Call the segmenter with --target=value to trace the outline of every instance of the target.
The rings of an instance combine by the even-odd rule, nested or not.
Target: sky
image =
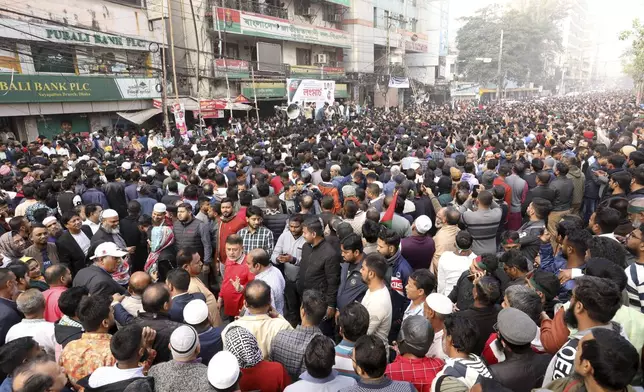
[[[644,21],[644,0],[588,0],[591,28],[598,32],[598,63],[601,67],[605,67],[607,76],[618,76],[621,72],[621,62],[620,55],[628,48],[629,44],[618,39],[618,33],[631,27],[633,18],[639,15],[641,20]],[[463,22],[458,20],[462,17],[472,15],[476,10],[495,3],[504,4],[510,0],[450,0],[450,14],[449,35],[450,45],[455,45],[456,32]]]

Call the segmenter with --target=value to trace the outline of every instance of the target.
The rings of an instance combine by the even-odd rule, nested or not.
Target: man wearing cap
[[[394,380],[411,382],[418,392],[430,392],[432,383],[437,374],[443,368],[444,364],[442,359],[431,357],[425,357],[433,341],[434,332],[430,323],[421,315],[415,315],[404,320],[397,341],[397,346],[398,354],[393,362],[387,365],[385,375]]]
[[[428,234],[432,227],[431,219],[425,215],[418,216],[412,225],[412,236],[401,239],[401,251],[403,256],[414,270],[424,268],[430,268],[430,262],[433,257],[435,249],[434,240]]]
[[[186,304],[183,310],[183,319],[185,323],[193,327],[198,332],[201,350],[200,354],[201,362],[207,365],[213,356],[223,350],[223,345],[221,335],[223,327],[213,328],[209,319],[209,310],[205,301],[201,299],[194,299]]]
[[[493,378],[513,391],[530,391],[534,388],[538,388],[542,384],[545,371],[551,358],[550,354],[539,354],[532,350],[531,344],[538,332],[538,328],[534,321],[525,313],[515,308],[504,308],[499,312],[496,327],[498,331],[497,341],[491,343],[500,347],[505,355],[505,361],[490,366],[489,370]]]
[[[240,366],[235,355],[227,351],[221,351],[213,357],[208,366],[207,374],[209,383],[214,387],[216,391],[240,391],[239,384],[241,376]]]
[[[431,323],[432,329],[434,332],[433,341],[428,350],[426,356],[442,359],[444,360],[448,358],[446,353],[443,350],[443,346],[442,341],[444,333],[444,321],[446,316],[452,313],[454,306],[450,299],[444,295],[436,293],[431,293],[425,300],[423,315]]]
[[[87,255],[91,258],[95,253],[95,249],[101,244],[107,242],[112,242],[120,249],[126,250],[126,254],[121,257],[117,269],[112,275],[115,281],[121,285],[126,285],[129,279],[129,275],[130,255],[134,254],[136,250],[136,246],[132,246],[128,247],[126,242],[120,233],[120,219],[117,211],[112,209],[105,209],[101,215],[101,222],[99,230],[95,233],[91,240],[90,247]]]
[[[152,226],[157,227],[173,223],[168,220],[166,215],[167,209],[166,204],[162,203],[156,203],[153,208],[152,215],[151,214],[152,222]]]
[[[91,295],[101,294],[110,296],[116,293],[125,295],[127,291],[124,287],[119,284],[112,278],[112,274],[117,271],[119,264],[122,263],[122,258],[127,255],[127,252],[120,250],[114,242],[105,242],[96,247],[95,255],[89,258],[94,260],[94,264],[80,270],[76,275],[73,281],[73,287],[85,286]]]
[[[171,392],[184,391],[204,392],[216,390],[209,384],[207,375],[208,371],[207,366],[197,360],[199,358],[200,346],[198,334],[196,330],[190,326],[183,325],[175,329],[170,336],[169,343],[169,347],[172,354],[172,360],[156,364],[150,368],[148,375],[154,378],[155,392]]]

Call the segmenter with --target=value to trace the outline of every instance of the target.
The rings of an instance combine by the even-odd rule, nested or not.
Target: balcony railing
[[[213,7],[215,6],[223,8],[227,8],[260,14],[284,19],[288,19],[288,12],[287,8],[281,6],[277,6],[267,3],[259,3],[258,1],[248,0],[209,0],[210,6]]]

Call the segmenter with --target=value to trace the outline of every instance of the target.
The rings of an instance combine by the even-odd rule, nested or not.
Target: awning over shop
[[[158,114],[162,113],[162,110],[158,108],[150,108],[139,111],[133,112],[116,112],[119,116],[135,124],[139,125],[143,123],[152,117]]]

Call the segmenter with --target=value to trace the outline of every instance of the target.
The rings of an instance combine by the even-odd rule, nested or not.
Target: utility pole
[[[172,59],[173,84],[175,95],[175,99],[177,102],[179,101],[176,71],[175,51],[174,42],[173,26],[172,13],[172,6],[169,0],[168,1],[168,14],[170,30],[170,40]],[[165,0],[162,1],[165,2]]]
[[[220,24],[219,17],[219,7],[215,4],[215,18],[217,27],[218,37],[218,48],[219,58],[223,59],[225,82],[226,80],[227,94],[227,101],[230,105],[230,114],[231,120],[233,116],[232,105],[230,97],[230,87],[228,75],[227,63],[226,58],[223,54],[223,44]],[[249,66],[253,67],[252,61]]]
[[[165,13],[165,0],[161,1],[161,11],[162,33],[162,46],[163,46],[161,54],[162,54],[162,109],[164,117],[164,122],[166,133],[170,131],[169,122],[169,118],[167,108],[167,87],[166,52],[166,31],[165,26],[166,22]]]
[[[501,72],[502,66],[503,43],[504,35],[504,31],[505,30],[501,29],[501,34],[499,47],[498,66],[497,72],[498,80],[496,96],[498,102],[499,101],[501,100],[501,86],[503,83],[503,76]]]
[[[386,17],[387,28],[386,33],[386,49],[387,73],[388,79],[391,77],[391,58],[390,35],[390,27],[391,27],[389,14],[387,14]],[[388,97],[389,83],[389,79],[387,81],[387,85],[383,88],[385,88],[385,112],[389,112],[389,101]]]

